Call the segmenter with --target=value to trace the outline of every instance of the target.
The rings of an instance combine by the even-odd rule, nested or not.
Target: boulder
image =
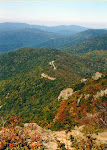
[[[97,95],[94,95],[94,99],[96,99],[100,97],[104,97],[102,96],[107,95],[107,89],[99,91],[95,94]]]
[[[80,80],[82,81],[80,82],[86,82],[88,80],[84,78]]]
[[[58,100],[62,99],[60,100],[68,99],[69,96],[72,96],[73,92],[73,89],[72,88],[69,88],[62,90],[59,95],[58,98]]]
[[[97,80],[102,77],[103,74],[99,72],[96,72],[94,76],[92,76],[93,81],[94,80]]]
[[[24,125],[24,129],[25,128],[33,130],[37,128],[39,126],[35,123],[25,123]]]

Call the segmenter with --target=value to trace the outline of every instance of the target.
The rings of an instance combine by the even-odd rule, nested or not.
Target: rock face
[[[82,93],[81,95],[77,101],[77,104],[78,106],[83,95]]]
[[[55,71],[57,69],[54,64],[55,61],[51,61],[50,63],[49,61],[49,65],[51,65]]]
[[[86,94],[84,98],[84,99],[88,99],[90,95],[91,94]]]
[[[62,90],[59,95],[58,98],[58,100],[63,99],[61,100],[67,99],[70,95],[71,97],[73,93],[73,89],[72,88],[68,88],[63,90]]]
[[[102,77],[103,74],[99,72],[96,72],[94,76],[92,76],[93,81],[94,80],[97,80]]]
[[[104,97],[102,96],[107,95],[107,89],[99,91],[95,94],[97,95],[94,95],[94,99],[96,99],[100,97]]]
[[[86,82],[88,80],[84,78],[80,80],[82,81],[80,82]]]
[[[65,148],[71,150],[76,150],[76,149],[72,147],[71,134],[79,143],[80,141],[80,140],[88,138],[82,133],[82,131],[85,126],[83,125],[79,127],[75,126],[75,128],[68,132],[64,131],[55,131],[47,130],[44,128],[42,128],[35,123],[28,123],[24,124],[24,127],[22,127],[16,126],[13,131],[13,128],[9,128],[5,127],[1,128],[0,133],[0,150],[1,150],[5,149],[6,143],[10,143],[8,144],[14,146],[14,149],[29,149],[27,148],[28,146],[31,150],[35,149],[38,150],[42,149],[49,150],[58,150],[58,141],[60,141],[60,143],[64,143],[65,144]],[[98,135],[94,134],[91,136],[94,138],[96,138],[96,144],[97,142],[99,146],[100,143],[107,143],[107,131],[104,132],[96,134]],[[20,143],[21,147],[22,148],[18,148]],[[12,137],[14,138],[11,138]]]
[[[35,123],[25,123],[24,126],[24,128],[28,129],[32,129],[33,130],[38,128],[38,125]]]
[[[42,73],[41,76],[45,78],[48,78],[50,80],[55,80],[56,78],[55,77],[51,77],[44,73]]]
[[[38,142],[42,141],[40,142],[43,142],[39,144],[43,144],[44,147],[48,150],[57,150],[58,143],[57,143],[56,139],[63,143],[65,143],[65,147],[67,148],[68,146],[69,150],[71,150],[74,148],[71,148],[72,141],[71,143],[69,136],[70,136],[70,132],[67,136],[65,131],[53,131],[44,129],[39,126],[35,123],[26,123],[24,124],[23,135],[26,131],[27,132],[30,138],[28,139],[27,140],[27,144],[28,142],[31,147],[34,147],[39,143],[32,141],[31,137],[35,135],[35,133],[37,137],[37,132],[39,136],[40,134],[40,138]]]

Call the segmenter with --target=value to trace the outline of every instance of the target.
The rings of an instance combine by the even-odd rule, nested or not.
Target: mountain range
[[[76,45],[78,46],[83,42],[92,38],[101,36],[107,34],[107,30],[101,29],[87,29],[83,27],[73,25],[71,26],[62,26],[50,27],[34,25],[31,25],[23,23],[1,23],[0,26],[0,53],[4,53],[9,51],[25,47],[38,48],[48,48],[65,49]],[[100,49],[105,49],[104,44],[100,45]],[[65,30],[67,31],[68,29],[69,37],[66,33],[65,35]],[[102,40],[102,44],[103,43],[104,37],[100,37],[100,39],[103,38]],[[100,40],[96,40],[97,48],[98,46],[97,41],[99,41]],[[59,33],[61,32],[62,34]],[[91,42],[90,43],[91,45]],[[81,48],[81,45],[80,46]],[[90,47],[89,48],[90,50]]]
[[[81,27],[83,26],[71,25],[67,25],[53,26],[47,27],[49,26],[34,25],[30,25],[26,23],[18,23],[10,22],[6,22],[4,23],[0,23],[0,32],[10,31],[23,29],[27,28],[32,29],[36,29],[34,28],[49,32],[52,32],[60,34],[65,36],[66,34],[66,36],[75,34],[79,32],[87,30],[89,28]]]
[[[72,35],[73,36],[59,38],[52,40],[50,40],[44,43],[41,43],[38,48],[40,47],[41,48],[48,47],[52,48],[61,49],[65,50],[65,49],[70,47],[71,46],[75,46],[81,44],[81,43],[86,41],[89,40],[90,40],[95,37],[98,37],[103,38],[99,36],[105,35],[103,36],[106,36],[107,35],[107,31],[102,29],[90,29],[85,31]],[[96,43],[97,45],[97,40]],[[103,40],[102,41],[103,43]],[[103,47],[102,48],[103,50]]]
[[[71,148],[80,149],[89,149],[102,150],[107,147],[106,142],[107,116],[106,118],[107,110],[107,101],[106,103],[107,95],[107,29],[89,29],[82,27],[73,25],[69,26],[59,26],[51,27],[35,25],[31,25],[24,23],[1,23],[0,26],[0,149],[24,149],[41,149],[47,148],[50,150],[53,142],[53,147],[56,143],[56,148],[66,150]],[[62,144],[61,139],[60,136],[65,140]],[[100,136],[100,142],[99,139],[99,132],[102,132]],[[79,135],[79,139],[76,135]],[[48,130],[45,129],[52,129]]]

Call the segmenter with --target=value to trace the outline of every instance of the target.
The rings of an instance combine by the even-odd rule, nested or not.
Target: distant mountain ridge
[[[95,37],[98,37],[107,34],[107,30],[101,29],[90,29],[86,30],[86,28],[74,25],[68,26],[61,25],[63,26],[50,27],[34,25],[31,25],[23,23],[1,23],[0,26],[0,53],[4,53],[21,48],[27,47],[36,48],[47,48],[64,49],[62,50],[69,48],[69,47],[78,45],[85,41]],[[68,32],[69,29],[70,36],[67,36],[66,31]],[[78,32],[77,31],[77,29],[79,33],[74,34],[73,32]],[[96,45],[93,47],[96,47],[97,43],[97,41],[96,40]],[[102,50],[104,46],[102,48],[100,47]],[[62,34],[58,33],[61,32]],[[83,31],[84,29],[85,31]],[[73,28],[73,31],[72,30]],[[72,35],[71,33],[72,32]],[[100,41],[100,38],[99,39]]]
[[[86,30],[89,28],[81,27],[83,26],[73,25],[66,25],[52,26],[49,27],[45,26],[37,26],[36,24],[35,28],[36,27],[43,30],[50,32],[54,32],[65,36],[69,36]]]
[[[33,28],[35,29],[23,28],[25,29],[16,30],[12,31],[4,32],[0,34],[0,52],[3,53],[14,50],[19,48],[28,47],[37,47],[37,45],[47,41],[51,39],[53,39],[61,37],[62,36],[60,36],[55,33],[47,32],[39,29]]]
[[[5,23],[0,23],[0,33],[7,31],[5,32],[10,31],[12,31],[26,28],[30,28],[29,24],[25,23],[17,23],[13,22],[15,23],[11,22],[3,22]]]
[[[10,31],[22,29],[26,28],[33,29],[35,28],[40,29],[44,31],[57,33],[65,36],[66,34],[66,36],[76,34],[76,33],[84,31],[88,29],[89,28],[81,27],[83,26],[73,25],[66,25],[52,26],[48,26],[36,25],[32,25],[25,23],[21,23],[7,22],[3,22],[5,23],[0,23],[0,32]]]

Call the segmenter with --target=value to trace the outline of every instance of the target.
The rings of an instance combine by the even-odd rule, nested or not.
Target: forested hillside
[[[22,117],[23,122],[27,122],[32,121],[39,123],[43,126],[51,123],[55,116],[60,103],[58,100],[58,96],[61,90],[65,88],[72,87],[83,77],[88,77],[92,75],[97,71],[102,71],[106,70],[106,53],[104,50],[100,57],[100,55],[97,51],[93,54],[91,53],[86,56],[80,56],[72,55],[68,53],[59,50],[51,49],[27,49],[26,48],[0,55],[0,93],[0,107],[1,105],[0,112],[4,118],[13,115],[17,116]],[[44,73],[51,77],[55,77],[55,80],[51,80],[40,75]],[[54,60],[55,69],[48,63]]]
[[[73,54],[81,54],[94,51],[97,50],[107,50],[107,34],[103,34],[105,35],[101,36],[89,39],[81,43],[74,46],[70,47],[66,49],[67,51]]]
[[[37,46],[42,48],[45,47],[50,48],[48,47],[52,48],[63,49],[63,50],[71,46],[75,46],[78,45],[83,42],[88,40],[89,38],[91,41],[91,38],[98,37],[102,35],[103,35],[107,34],[107,31],[102,29],[91,29],[84,31],[73,35],[71,36],[59,38],[52,40],[50,40],[46,42],[40,44]],[[97,43],[97,41],[96,40],[95,46],[98,46],[96,45]]]
[[[51,39],[55,39],[62,36],[58,35],[55,33],[48,32],[38,29],[35,28],[33,29],[26,28],[26,29],[15,30],[6,32],[0,33],[0,53],[6,53],[6,52],[14,50],[19,48],[28,47],[38,47],[38,44],[40,44],[47,41]]]
[[[76,125],[86,125],[84,131],[88,133],[92,132],[92,133],[97,131],[98,130],[106,127],[106,120],[107,122],[106,115],[106,108],[107,102],[106,104],[107,94],[107,80],[106,71],[102,76],[102,77],[97,79],[89,78],[88,79],[88,80],[81,83],[82,82],[80,82],[74,86],[74,94],[70,97],[69,98],[64,100],[59,100],[61,101],[60,106],[58,110],[58,112],[55,117],[55,121],[54,124],[56,127],[57,128],[64,128],[70,130],[68,129],[72,128]]]
[[[59,0],[30,0],[20,1],[1,0],[0,3],[0,150],[107,150],[107,6],[107,2],[99,0],[94,1],[68,0],[61,1]]]
[[[0,53],[4,53],[17,49],[26,47],[37,48],[51,48],[62,49],[64,50],[69,47],[73,46],[77,46],[83,42],[94,37],[98,37],[107,33],[107,31],[102,29],[91,29],[83,31],[82,32],[82,28],[79,33],[67,36],[65,34],[63,28],[67,28],[62,26],[56,28],[54,27],[49,30],[45,27],[40,29],[37,29],[40,28],[40,26],[36,28],[35,27],[31,27],[31,29],[28,24],[19,24],[15,23],[17,24],[7,25],[7,28],[5,27],[6,25],[4,24],[4,29],[2,24],[1,30],[3,30],[1,33],[0,34]],[[99,47],[99,44],[102,43],[102,39],[100,42],[100,37],[99,39],[95,41],[94,48],[95,48]],[[56,32],[59,28],[62,28],[61,32],[64,34],[62,35]],[[75,28],[77,27],[73,26],[72,28],[74,28],[74,32],[76,30]],[[100,49],[104,47],[100,46],[100,48]],[[13,25],[13,31],[12,29],[11,25],[12,27]],[[78,31],[80,27],[78,27]],[[93,47],[93,43],[92,46],[90,47]],[[4,31],[6,29],[8,30]],[[47,29],[46,31],[44,30]],[[91,46],[91,41],[90,44]],[[93,39],[92,40],[93,42]],[[89,49],[89,46],[88,47]]]

